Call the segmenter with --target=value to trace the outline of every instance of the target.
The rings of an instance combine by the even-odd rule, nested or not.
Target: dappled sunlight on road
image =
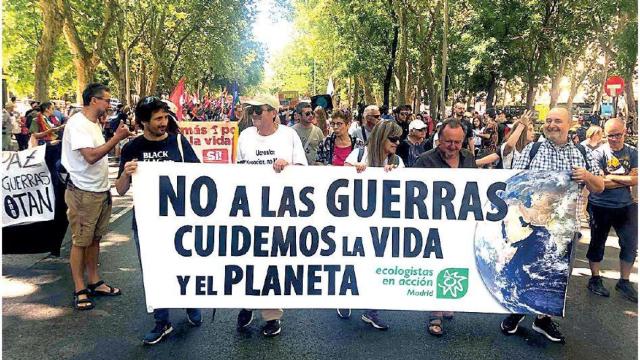
[[[600,270],[600,276],[605,278],[617,280],[620,278],[620,274],[618,271],[606,270]],[[589,268],[578,267],[574,267],[572,272],[572,276],[586,276],[591,277],[591,272]],[[630,281],[634,283],[638,283],[638,276],[636,272],[630,274]]]
[[[127,242],[131,239],[130,235],[125,235],[114,233],[112,233],[108,235],[108,236],[101,240],[100,245],[101,249]]]
[[[3,307],[3,317],[12,316],[18,317],[24,320],[46,320],[63,316],[67,316],[71,314],[73,308],[69,307],[55,307],[43,304],[19,303]]]
[[[623,312],[624,314],[630,317],[634,317],[636,318],[638,317],[638,313],[633,311],[628,311],[628,310]]]
[[[21,280],[8,278],[3,275],[0,284],[2,289],[1,292],[3,298],[12,298],[25,296],[30,295],[37,291],[38,287],[32,284]]]

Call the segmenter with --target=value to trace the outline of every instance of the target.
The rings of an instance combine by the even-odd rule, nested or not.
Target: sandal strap
[[[90,290],[94,290],[104,284],[106,283],[102,280],[99,280],[99,281],[93,284],[88,284],[88,286],[87,286]]]
[[[91,295],[90,289],[86,288],[84,289],[83,289],[73,293],[74,296],[85,295]]]

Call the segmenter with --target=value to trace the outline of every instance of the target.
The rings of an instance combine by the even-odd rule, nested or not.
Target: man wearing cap
[[[266,165],[271,166],[278,174],[289,165],[307,165],[306,155],[299,137],[293,129],[279,124],[277,113],[279,103],[276,97],[268,95],[259,95],[246,103],[250,106],[248,110],[254,126],[244,129],[238,138],[238,149],[237,164]],[[283,314],[283,309],[262,309],[262,316],[266,323],[262,329],[263,335],[268,337],[280,335],[281,329],[280,320]],[[237,326],[239,331],[246,329],[253,320],[253,310],[243,309],[238,313]]]
[[[400,156],[407,167],[412,167],[420,155],[426,151],[425,144],[426,146],[426,135],[427,125],[421,120],[414,120],[409,123],[408,129],[409,132],[407,138],[401,142],[397,149],[396,153]]]

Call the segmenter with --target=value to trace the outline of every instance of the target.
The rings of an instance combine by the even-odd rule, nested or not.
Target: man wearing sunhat
[[[286,167],[290,165],[307,165],[307,159],[300,138],[294,130],[288,127],[280,125],[278,114],[279,101],[276,97],[269,95],[259,95],[246,102],[249,106],[248,111],[254,126],[244,129],[238,138],[238,153],[237,164],[264,165],[272,166],[278,174]],[[262,309],[262,316],[266,323],[262,329],[263,335],[269,337],[280,335],[281,329],[280,320],[283,314],[283,309]],[[253,320],[253,310],[243,309],[238,313],[237,324],[238,330],[246,329]]]

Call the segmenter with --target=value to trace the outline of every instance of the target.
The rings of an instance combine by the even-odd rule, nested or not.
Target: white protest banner
[[[46,145],[36,147],[18,152],[2,151],[2,181],[3,227],[8,226],[53,220],[55,213],[55,196],[50,172],[45,161],[45,155]]]
[[[140,163],[133,180],[138,186],[134,195],[147,308],[360,308],[410,310],[443,310],[490,313],[528,313],[563,314],[579,185],[571,181],[568,173],[470,169],[396,169],[386,174],[381,168],[370,168],[358,175],[353,167],[288,167],[279,175],[267,166]]]
[[[200,161],[204,163],[235,163],[237,146],[238,132],[237,122],[195,122],[181,121],[179,123],[180,129],[193,148]]]

